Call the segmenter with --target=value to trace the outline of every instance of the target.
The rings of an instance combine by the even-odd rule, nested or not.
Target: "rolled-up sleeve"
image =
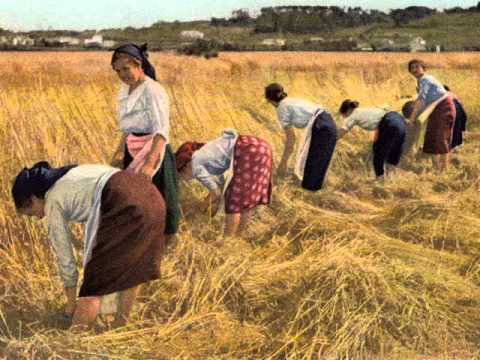
[[[193,160],[192,159],[192,164],[193,176],[203,185],[210,191],[213,191],[219,188],[219,185],[217,181],[217,177],[215,175],[211,175],[208,171],[203,165],[195,164]]]
[[[61,277],[66,288],[76,287],[78,280],[78,272],[73,249],[72,235],[61,206],[56,202],[50,204],[46,209],[48,232],[50,240],[56,254],[60,277]]]
[[[167,142],[169,141],[169,102],[168,97],[165,91],[160,89],[156,89],[149,92],[147,99],[147,112],[149,119],[152,134],[159,134],[164,137]]]

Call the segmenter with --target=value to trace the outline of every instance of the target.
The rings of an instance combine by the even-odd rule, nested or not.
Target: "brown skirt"
[[[424,153],[433,154],[445,154],[450,152],[453,128],[455,120],[456,114],[455,106],[452,97],[448,97],[439,103],[430,115],[428,119],[424,142],[423,151]]]
[[[160,262],[164,249],[165,209],[165,203],[162,196],[148,178],[142,175],[134,174],[124,171],[120,171],[111,177],[103,190],[101,202],[101,218],[91,258],[85,267],[83,282],[78,296],[83,297],[104,295],[127,289],[160,277]]]

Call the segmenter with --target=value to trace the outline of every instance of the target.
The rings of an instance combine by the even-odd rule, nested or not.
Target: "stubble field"
[[[67,163],[108,163],[119,140],[115,111],[119,81],[111,69],[108,53],[1,53],[0,141],[2,145],[0,183],[0,355],[8,359],[325,359],[347,357],[353,359],[477,359],[480,342],[480,214],[478,179],[480,175],[480,56],[473,54],[419,54],[432,67],[428,70],[456,92],[464,104],[469,117],[467,140],[460,152],[454,154],[449,172],[435,175],[428,158],[414,156],[407,158],[398,174],[383,184],[374,181],[370,159],[372,135],[357,129],[338,142],[325,190],[317,193],[302,192],[294,178],[276,178],[272,207],[261,209],[243,238],[229,240],[220,248],[215,241],[221,234],[223,215],[212,220],[194,210],[204,193],[200,186],[181,186],[184,217],[176,243],[168,248],[162,266],[163,279],[144,286],[129,326],[111,331],[102,320],[91,333],[73,334],[53,315],[63,310],[62,286],[43,223],[16,215],[10,193],[13,176],[24,166],[45,159],[58,166]],[[160,82],[167,88],[171,103],[171,136],[174,149],[185,140],[209,141],[220,134],[223,128],[232,128],[267,139],[273,146],[276,163],[280,158],[284,138],[272,107],[263,100],[263,87],[271,81],[282,82],[290,96],[313,100],[335,113],[344,98],[357,99],[362,106],[387,105],[396,110],[415,93],[416,83],[406,70],[409,54],[266,53],[224,54],[213,60],[182,57],[170,54],[152,54]],[[77,227],[79,266],[82,252],[81,229]]]

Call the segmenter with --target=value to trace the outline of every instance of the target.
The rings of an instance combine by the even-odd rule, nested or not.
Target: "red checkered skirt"
[[[265,140],[251,136],[244,136],[240,135],[235,145],[234,154],[233,176],[225,194],[225,212],[229,214],[246,212],[252,209],[258,205],[267,205],[270,203],[272,187],[272,170],[273,162],[271,146]]]

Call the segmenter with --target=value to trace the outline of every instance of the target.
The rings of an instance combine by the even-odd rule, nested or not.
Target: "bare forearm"
[[[295,142],[295,135],[292,129],[290,129],[286,131],[286,136],[285,145],[281,160],[281,165],[286,166],[290,157],[294,150]]]
[[[417,121],[417,118],[420,114],[421,110],[423,107],[423,102],[420,100],[416,100],[413,108],[412,113],[409,119],[409,121],[413,123]]]
[[[281,163],[283,164],[287,164],[292,152],[293,152],[294,149],[293,146],[289,146],[287,143],[284,148],[284,151],[281,158]]]
[[[348,132],[346,129],[342,128],[340,128],[339,130],[338,128],[337,135],[337,140],[338,140],[345,136]]]
[[[145,166],[154,169],[158,166],[160,161],[163,157],[163,154],[165,150],[166,142],[164,138],[160,135],[158,134],[154,136],[154,137],[151,149],[149,153],[148,153],[146,157]]]
[[[64,292],[66,297],[67,302],[66,304],[65,313],[69,315],[72,315],[75,309],[76,299],[76,291],[77,291],[76,287],[73,287],[69,288],[64,288]]]
[[[123,133],[122,136],[118,145],[112,157],[112,163],[116,160],[120,158],[123,154],[125,150],[125,136]]]

